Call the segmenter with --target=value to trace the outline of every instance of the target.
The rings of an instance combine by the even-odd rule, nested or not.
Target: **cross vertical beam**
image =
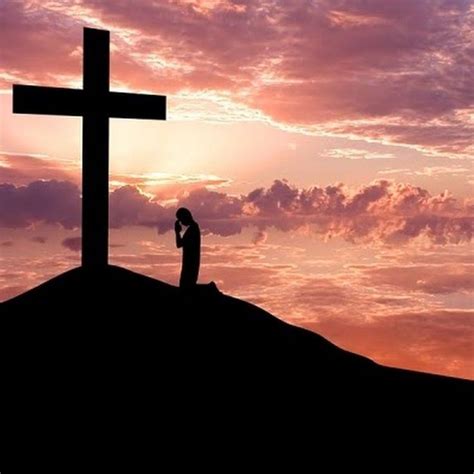
[[[85,103],[89,105],[84,112],[82,150],[83,155],[82,180],[82,266],[107,266],[108,260],[109,191],[108,186],[109,162],[109,119],[104,102],[109,92],[109,31],[84,29],[83,91],[86,97]]]

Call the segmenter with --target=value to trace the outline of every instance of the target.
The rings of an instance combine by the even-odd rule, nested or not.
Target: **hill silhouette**
[[[215,287],[204,285],[186,294],[173,286],[119,267],[109,266],[100,271],[78,268],[65,273],[1,305],[1,326],[10,412],[15,414],[13,425],[27,428],[29,443],[39,448],[48,441],[67,451],[86,435],[91,444],[105,438],[117,449],[129,449],[139,443],[148,446],[155,432],[166,433],[167,440],[176,439],[178,426],[197,441],[209,430],[218,438],[225,438],[243,431],[244,439],[276,439],[302,442],[321,437],[326,444],[370,446],[383,445],[398,456],[409,451],[428,453],[425,449],[465,463],[471,459],[467,437],[472,421],[473,382],[452,378],[381,366],[367,358],[342,350],[316,333],[285,323],[256,306],[220,293]]]

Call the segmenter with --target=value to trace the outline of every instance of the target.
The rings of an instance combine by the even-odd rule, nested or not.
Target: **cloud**
[[[126,244],[120,243],[109,243],[109,248],[121,248],[126,246]]]
[[[339,158],[355,160],[366,159],[366,160],[379,159],[390,159],[395,157],[392,153],[388,153],[376,152],[362,149],[348,148],[336,148],[325,150],[322,154],[322,156],[330,158]]]
[[[113,228],[117,228],[129,225],[142,225],[155,226],[169,230],[172,225],[167,222],[173,220],[173,210],[167,209],[159,204],[150,200],[150,197],[144,194],[135,186],[123,186],[113,191],[110,195],[110,208],[109,225]]]
[[[368,355],[381,363],[392,366],[474,379],[474,365],[472,356],[474,332],[472,322],[474,315],[473,311],[449,310],[439,310],[421,311],[393,312],[382,317],[361,321],[350,318],[325,318],[316,323],[309,321],[303,324],[310,329],[323,334],[335,343],[349,350]]]
[[[29,3],[13,0],[7,0],[0,3],[0,14],[2,18],[1,43],[9,46],[2,48],[2,69],[11,74],[12,78],[20,77],[24,80],[35,82],[48,81],[56,82],[60,76],[73,77],[80,74],[80,61],[71,54],[81,39],[81,31],[79,22],[59,12],[56,13],[48,9],[38,9],[33,2]]]
[[[397,249],[390,253],[383,255],[382,260],[385,262],[389,262],[401,265],[405,264],[424,265],[435,265],[448,263],[453,264],[473,264],[474,262],[471,245],[469,243],[459,246],[453,245],[446,245],[445,247],[433,246],[430,248],[425,248],[423,252],[419,252],[415,247],[411,253],[407,248]]]
[[[69,237],[62,240],[61,245],[66,248],[72,251],[76,252],[80,252],[82,248],[82,238],[80,237]],[[109,248],[113,248],[112,249],[125,247],[125,245],[124,244],[116,243],[109,243]],[[153,259],[152,260],[151,258],[150,263],[152,263]],[[113,258],[117,258],[119,257],[115,257]],[[127,263],[126,261],[123,263]]]
[[[34,252],[39,249],[30,248],[33,244],[29,243],[30,247],[28,251],[24,252],[19,252],[2,255],[2,264],[0,270],[0,301],[11,298],[28,290],[46,281],[51,278],[72,268],[79,264],[79,256],[77,253],[72,255],[66,255],[62,252],[52,253],[46,251]]]
[[[10,46],[1,59],[5,84],[15,80],[60,84],[80,81],[81,29],[84,24],[108,28],[112,31],[112,76],[116,85],[134,89],[178,95],[185,93],[193,100],[202,92],[210,92],[209,103],[216,105],[224,100],[255,110],[255,117],[267,118],[283,126],[297,126],[302,130],[320,133],[331,133],[406,144],[417,147],[426,152],[468,156],[472,146],[472,122],[469,118],[474,104],[472,47],[470,37],[474,24],[474,11],[469,0],[400,0],[393,2],[354,0],[322,0],[315,2],[270,0],[224,1],[204,3],[166,0],[156,3],[143,0],[132,2],[106,2],[95,0],[52,2],[5,0],[2,4],[1,42]],[[202,108],[201,120],[211,110],[211,106]]]
[[[408,291],[418,291],[431,294],[447,294],[461,292],[468,293],[474,289],[474,265],[470,264],[449,264],[449,256],[445,256],[445,263],[441,265],[421,265],[376,267],[364,266],[353,266],[362,271],[367,283],[372,286],[386,285]]]
[[[275,180],[269,188],[258,188],[245,195],[235,196],[203,188],[193,190],[176,201],[176,206],[165,205],[142,192],[137,186],[125,186],[115,189],[110,195],[110,228],[136,225],[156,227],[160,234],[171,230],[176,207],[188,207],[200,223],[203,231],[223,236],[237,235],[246,227],[257,227],[260,233],[272,227],[282,231],[302,230],[326,238],[339,237],[354,243],[373,242],[396,246],[420,239],[439,245],[458,244],[472,240],[474,204],[467,200],[459,200],[447,192],[432,196],[427,190],[413,185],[380,180],[353,190],[341,184],[322,187],[298,188],[283,180]],[[80,226],[80,191],[74,183],[53,181],[34,181],[26,186],[0,185],[0,225],[6,227],[27,227],[37,222],[56,223],[70,229]]]
[[[4,241],[0,243],[0,246],[5,247],[11,247],[15,244],[14,243],[13,241]]]
[[[111,182],[111,187],[116,188],[128,185],[138,187],[144,192],[148,194],[152,194],[156,200],[170,200],[179,198],[193,190],[203,188],[210,189],[214,189],[227,186],[231,183],[231,180],[212,175],[199,174],[197,175],[181,175],[166,173],[152,173],[141,174],[112,175]]]
[[[267,232],[263,231],[257,231],[254,235],[252,239],[253,244],[257,246],[260,245],[264,244],[267,240],[268,236]]]
[[[81,181],[81,174],[80,159],[74,160],[57,158],[46,155],[0,151],[0,182],[9,183],[17,185],[26,185],[35,180],[44,180],[71,181],[79,186]],[[110,174],[110,188],[115,189],[128,185],[137,186],[146,193],[152,194],[158,199],[169,200],[178,198],[191,191],[200,188],[215,189],[229,185],[232,180],[209,174],[201,174],[191,175],[152,172],[146,173]]]
[[[69,229],[80,226],[80,218],[81,202],[79,189],[73,182],[52,180],[50,181],[34,181],[25,186],[16,186],[12,184],[0,184],[0,226],[7,227],[27,227],[38,222],[42,222],[61,225],[65,228]]]
[[[78,183],[80,178],[80,168],[75,161],[53,158],[46,155],[19,153],[0,151],[0,182],[6,182],[18,185],[25,185],[34,180],[42,179],[43,180],[73,181]]]
[[[307,279],[299,285],[294,294],[294,299],[295,305],[320,308],[322,306],[336,308],[342,306],[347,306],[349,303],[354,304],[358,299],[354,291],[349,291],[335,278],[323,278],[313,277]]]
[[[473,312],[460,309],[458,305],[470,303],[466,293],[469,287],[455,276],[468,274],[468,245],[437,247],[431,245],[427,251],[416,246],[408,248],[385,248],[362,246],[356,249],[347,244],[333,243],[315,245],[314,241],[286,240],[287,245],[266,244],[257,246],[250,243],[253,231],[234,239],[210,237],[203,239],[201,282],[216,281],[221,290],[259,305],[284,320],[316,331],[342,347],[368,356],[385,364],[466,377],[474,377],[472,358]],[[111,263],[121,265],[174,284],[178,282],[181,255],[170,239],[156,239],[149,228],[125,228],[121,231],[112,231],[112,238],[118,242],[128,240],[127,250],[115,247],[110,253]],[[31,253],[6,255],[0,272],[0,298],[14,296],[79,263],[77,250],[80,246],[77,238],[74,252],[58,252],[54,255],[41,251],[36,258]],[[359,264],[367,261],[381,263],[371,266]],[[451,254],[463,258],[450,262]],[[420,260],[415,264],[409,264],[416,255]],[[439,258],[434,264],[429,262],[435,257]],[[329,263],[328,268],[320,264],[325,261]],[[244,238],[248,243],[238,244]],[[441,310],[440,305],[450,306]],[[278,241],[277,235],[271,241]]]
[[[16,286],[5,286],[0,288],[0,301],[5,301],[18,295],[24,292],[27,288],[27,287],[19,285],[14,285]]]
[[[70,250],[75,252],[79,252],[81,251],[82,243],[82,238],[80,237],[68,237],[63,240],[61,244],[66,248]]]
[[[247,212],[259,226],[273,226],[282,230],[289,230],[312,224],[311,230],[326,237],[339,236],[350,241],[378,241],[390,244],[401,244],[419,237],[424,237],[433,242],[440,244],[468,241],[472,238],[473,212],[472,205],[467,201],[459,201],[448,193],[432,196],[427,190],[408,184],[396,184],[389,181],[381,180],[354,190],[349,189],[342,185],[297,189],[286,182],[276,180],[269,189],[260,188],[253,191],[243,198]]]
[[[244,203],[241,197],[232,196],[224,193],[212,191],[205,189],[199,189],[190,193],[178,202],[177,207],[186,207],[192,210],[194,216],[204,223],[203,229],[213,233],[224,236],[228,236],[240,233],[242,229],[243,225],[240,219],[243,215],[243,211]]]
[[[45,244],[47,240],[45,237],[39,236],[34,236],[36,237],[32,237],[30,240],[33,242],[41,244]]]

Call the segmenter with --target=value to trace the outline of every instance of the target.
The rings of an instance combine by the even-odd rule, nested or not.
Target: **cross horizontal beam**
[[[103,94],[88,94],[85,90],[21,85],[13,85],[13,112],[23,114],[59,115],[66,116],[82,116],[92,113],[103,114],[111,118],[140,119],[166,120],[166,96],[113,92],[107,92]]]
[[[166,96],[143,94],[124,93],[114,92],[109,92],[106,97],[106,111],[108,110],[109,116],[113,118],[136,119],[166,120]]]
[[[13,85],[13,113],[28,114],[56,115],[71,116],[84,116],[83,90],[62,88],[19,85]]]

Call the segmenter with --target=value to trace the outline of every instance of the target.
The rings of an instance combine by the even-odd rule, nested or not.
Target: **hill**
[[[184,293],[175,287],[118,267],[110,266],[96,272],[77,267],[5,303],[0,306],[3,347],[10,412],[16,415],[12,425],[28,426],[28,436],[34,436],[39,447],[44,439],[44,426],[53,427],[54,443],[63,445],[62,433],[76,442],[86,428],[88,439],[106,438],[118,445],[150,442],[150,431],[158,430],[174,437],[177,427],[196,436],[196,442],[207,430],[224,437],[244,430],[246,440],[254,437],[309,440],[319,438],[342,445],[388,444],[397,453],[411,451],[424,452],[422,446],[458,461],[471,459],[465,430],[470,431],[472,420],[473,382],[381,366],[367,358],[342,350],[316,333],[285,323],[256,306],[220,293],[214,286],[202,285],[192,292]]]

